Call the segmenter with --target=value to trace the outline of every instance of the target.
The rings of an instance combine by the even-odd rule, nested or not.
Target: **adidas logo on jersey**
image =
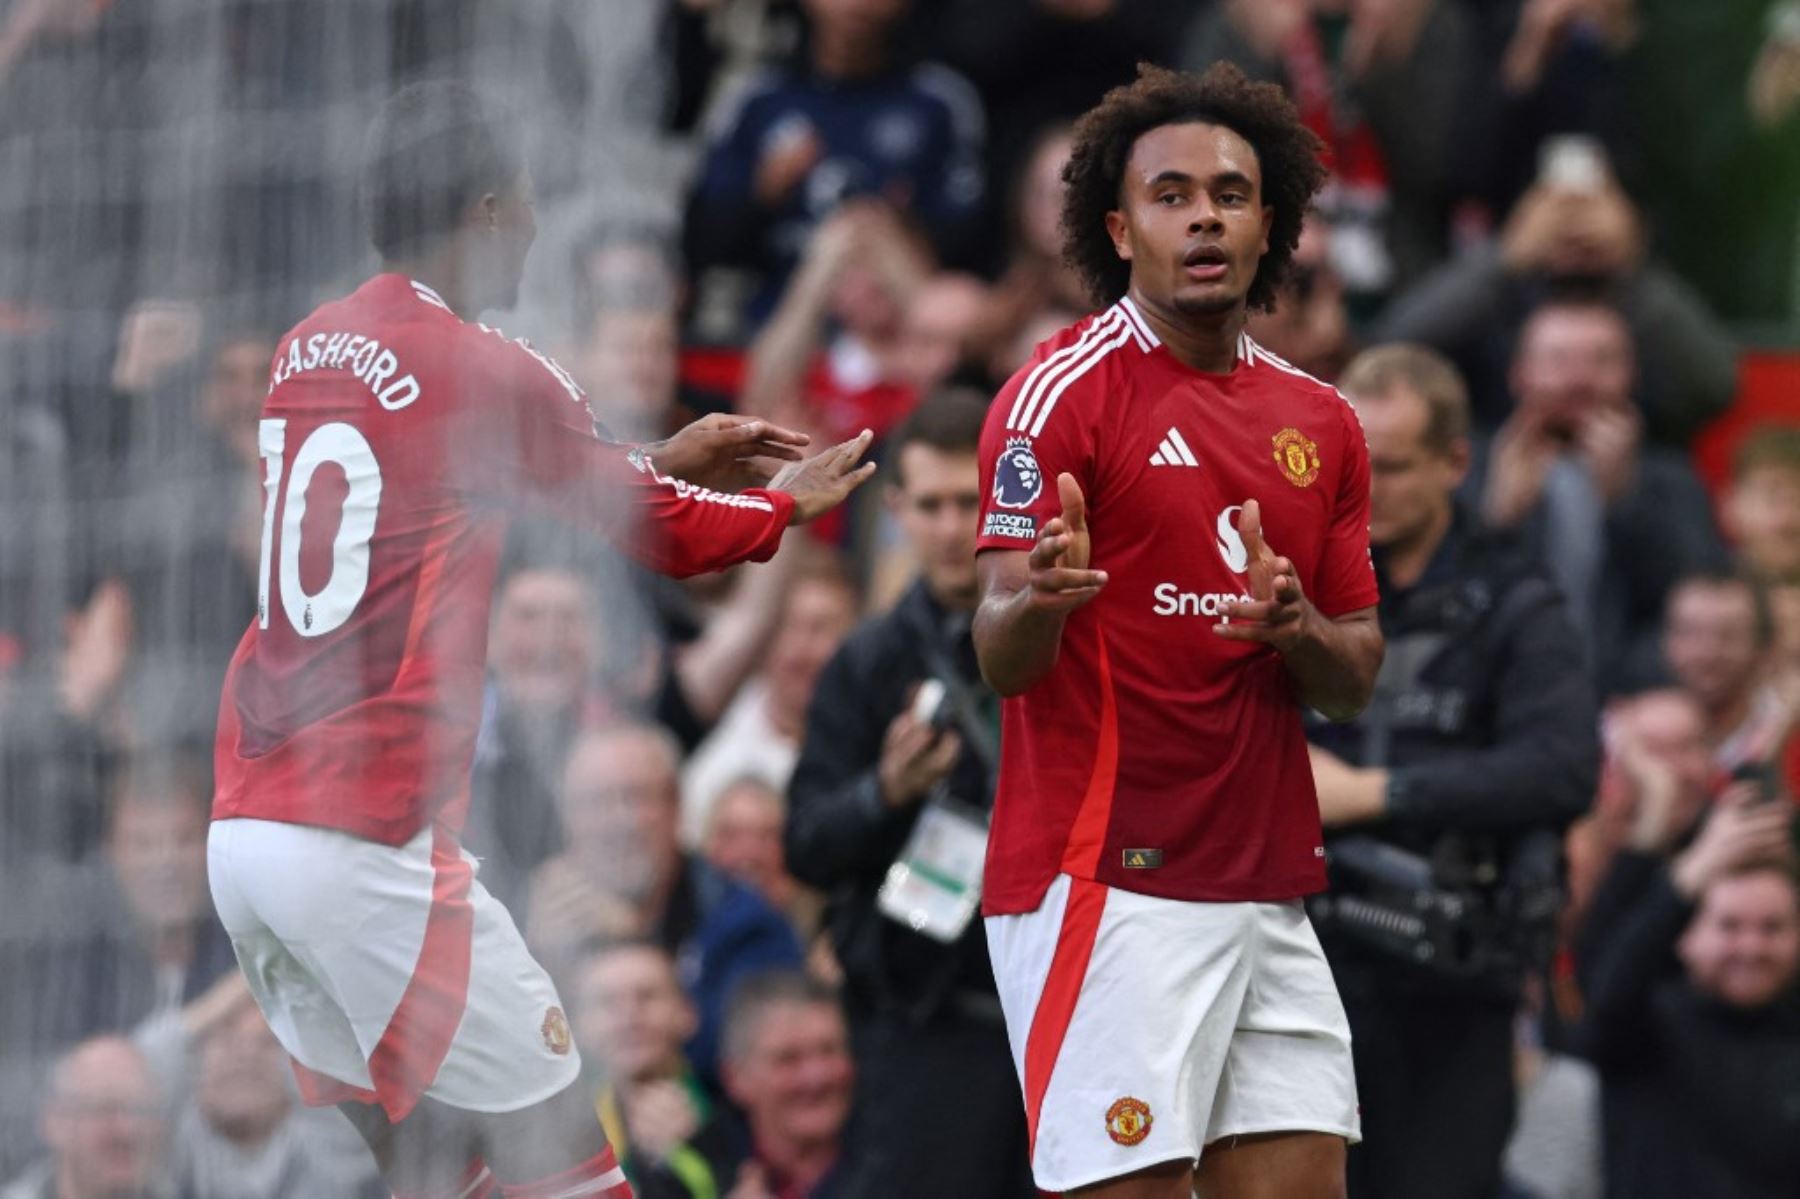
[[[1171,427],[1156,450],[1150,458],[1150,464],[1156,466],[1198,467],[1199,463],[1176,428]]]

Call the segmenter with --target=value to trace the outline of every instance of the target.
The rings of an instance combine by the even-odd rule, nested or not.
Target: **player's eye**
[[[1167,192],[1158,196],[1156,202],[1165,206],[1173,206],[1182,202],[1184,198],[1182,194],[1178,192]]]
[[[1220,203],[1234,206],[1239,205],[1245,202],[1246,198],[1242,193],[1234,192],[1221,193],[1220,199]]]

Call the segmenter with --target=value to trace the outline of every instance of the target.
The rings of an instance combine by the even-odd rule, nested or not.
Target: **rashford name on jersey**
[[[1001,391],[990,410],[981,448],[983,510],[978,550],[1028,550],[1060,506],[1054,478],[1071,472],[1087,497],[1093,568],[1108,571],[1108,586],[1067,620],[1056,666],[1036,686],[1004,703],[1002,763],[984,884],[984,911],[991,915],[1034,910],[1059,872],[1166,899],[1277,902],[1317,891],[1325,882],[1321,832],[1297,692],[1277,652],[1268,646],[1227,641],[1210,631],[1223,601],[1246,597],[1248,556],[1235,524],[1245,499],[1259,500],[1267,544],[1293,561],[1307,598],[1328,617],[1372,606],[1378,597],[1368,544],[1369,463],[1360,424],[1340,394],[1241,336],[1234,370],[1217,376],[1189,369],[1163,348],[1130,299],[1126,299],[1047,340]]]
[[[506,527],[521,510],[536,510],[616,541],[652,569],[681,576],[772,555],[793,512],[792,497],[757,489],[728,495],[660,476],[647,456],[597,438],[584,394],[563,368],[524,342],[459,318],[429,286],[386,273],[313,313],[279,341],[259,433],[266,480],[257,613],[235,653],[224,684],[215,754],[215,819],[248,817],[333,828],[390,845],[403,845],[428,823],[459,829],[480,713],[489,605]]]

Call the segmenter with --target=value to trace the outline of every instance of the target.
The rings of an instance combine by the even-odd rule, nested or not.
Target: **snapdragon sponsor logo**
[[[1222,614],[1221,606],[1228,601],[1248,602],[1253,598],[1247,593],[1210,592],[1200,593],[1185,591],[1172,581],[1157,584],[1153,591],[1154,598],[1153,613],[1160,616],[1217,618],[1223,623],[1229,623],[1229,617]]]
[[[1160,616],[1213,618],[1229,624],[1229,618],[1221,613],[1221,606],[1230,601],[1248,602],[1253,598],[1246,592],[1187,592],[1174,582],[1162,582],[1153,589],[1154,600],[1153,613]],[[1243,574],[1248,567],[1248,552],[1235,524],[1242,506],[1234,505],[1222,509],[1215,520],[1216,544],[1222,561],[1232,573]]]

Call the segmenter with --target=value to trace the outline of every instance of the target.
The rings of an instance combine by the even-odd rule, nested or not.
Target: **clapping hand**
[[[1250,499],[1243,504],[1236,524],[1248,558],[1246,571],[1251,600],[1229,600],[1219,606],[1225,620],[1214,626],[1214,633],[1226,639],[1267,644],[1285,653],[1301,640],[1311,611],[1292,561],[1271,551],[1263,537],[1258,500]]]

